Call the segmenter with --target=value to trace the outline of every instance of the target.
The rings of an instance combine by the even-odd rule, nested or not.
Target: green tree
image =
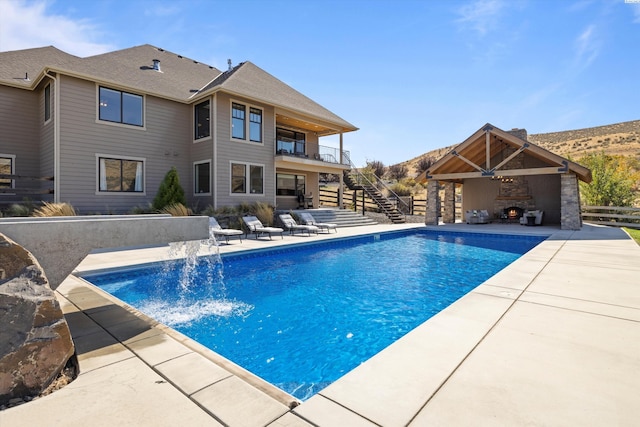
[[[184,191],[180,184],[178,173],[175,167],[172,167],[170,171],[168,171],[160,185],[156,196],[153,202],[153,209],[160,210],[170,205],[178,203],[186,206],[186,201]]]
[[[632,206],[637,196],[638,182],[640,175],[632,166],[628,159],[622,156],[613,156],[602,153],[592,153],[580,159],[579,163],[591,170],[593,178],[591,184],[580,183],[581,187],[581,195],[583,203],[587,205],[598,206]]]

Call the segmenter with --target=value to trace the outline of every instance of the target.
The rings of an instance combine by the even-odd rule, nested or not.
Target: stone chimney
[[[527,141],[528,134],[527,133],[526,129],[513,128],[509,131],[506,132],[510,134],[511,134],[525,141]]]

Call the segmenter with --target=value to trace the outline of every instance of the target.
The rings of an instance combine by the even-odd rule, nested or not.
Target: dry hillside
[[[588,153],[603,151],[608,154],[629,156],[640,159],[640,120],[582,129],[528,135],[529,141],[559,155],[577,160]],[[437,149],[401,163],[407,165],[410,175],[415,175],[417,161],[424,156],[430,156],[438,160],[456,145]]]

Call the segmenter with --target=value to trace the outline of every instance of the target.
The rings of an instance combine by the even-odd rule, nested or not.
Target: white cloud
[[[466,27],[468,26],[481,35],[485,35],[492,28],[497,28],[495,17],[499,15],[501,11],[505,6],[504,2],[500,0],[478,0],[461,7],[458,11],[460,18],[456,21]]]
[[[0,51],[11,51],[52,45],[66,52],[82,57],[94,55],[114,50],[114,46],[106,44],[91,42],[101,35],[100,29],[89,21],[85,20],[75,21],[67,17],[54,14],[48,11],[50,1],[42,0],[29,2],[25,0],[0,0]]]
[[[589,25],[578,37],[575,43],[577,52],[575,58],[580,69],[585,68],[589,66],[597,57],[599,55],[602,43],[596,36],[596,29],[595,25]]]

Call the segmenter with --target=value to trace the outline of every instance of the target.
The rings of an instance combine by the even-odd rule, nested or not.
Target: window
[[[252,107],[250,110],[250,141],[257,142],[262,142],[262,110],[257,109]]]
[[[304,155],[306,151],[305,143],[306,136],[304,133],[282,128],[276,128],[276,153],[281,154],[285,154]]]
[[[210,136],[210,101],[208,100],[198,104],[194,106],[195,127],[194,125],[195,132],[194,139],[198,139],[205,138]]]
[[[99,90],[99,120],[138,126],[143,126],[143,100],[142,96],[116,90],[100,87]]]
[[[4,155],[0,154],[0,175],[14,175],[15,160],[15,156],[11,155]],[[0,188],[7,189],[14,188],[14,180],[9,178],[0,178]]]
[[[232,103],[232,137],[239,139],[245,139],[245,119],[246,107],[243,105],[235,103]]]
[[[247,133],[249,136],[249,141],[253,142],[262,143],[263,137],[262,133],[263,129],[262,123],[263,121],[263,112],[261,109],[254,107],[249,107],[249,121],[246,120],[247,106],[239,103],[233,102],[232,105],[232,129],[231,134],[232,138],[236,139],[247,140]]]
[[[209,194],[211,191],[211,172],[210,163],[208,160],[207,162],[194,163],[194,192],[197,194]]]
[[[99,192],[144,192],[143,177],[143,166],[144,162],[141,160],[119,159],[115,158],[99,157]]]
[[[264,180],[264,167],[260,165],[255,165],[240,163],[232,163],[231,168],[231,191],[235,194],[263,194],[264,192],[263,184]]]
[[[44,122],[48,121],[51,117],[51,105],[50,88],[50,84],[45,87],[44,94]]]
[[[281,174],[276,174],[276,195],[283,196],[294,196],[298,195],[305,194],[305,175]]]

